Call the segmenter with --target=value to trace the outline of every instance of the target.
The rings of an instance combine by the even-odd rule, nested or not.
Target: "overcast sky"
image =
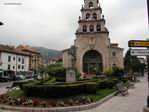
[[[62,50],[68,48],[73,44],[75,37],[75,33],[78,27],[78,18],[81,14],[80,10],[84,0],[0,0],[0,20],[6,24],[0,27],[0,44],[9,44],[13,45],[26,44],[33,46],[40,46],[52,49]],[[125,52],[128,49],[127,44],[130,39],[134,40],[137,39],[143,39],[149,38],[147,18],[147,11],[146,0],[99,0],[100,3],[103,10],[103,14],[105,15],[106,22],[106,26],[110,32],[111,42],[118,43],[120,47],[125,48]],[[15,3],[17,4],[10,4]]]

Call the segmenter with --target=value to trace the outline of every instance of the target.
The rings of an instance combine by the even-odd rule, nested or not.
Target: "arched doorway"
[[[99,71],[102,72],[103,68],[102,57],[100,53],[95,50],[90,50],[86,52],[83,57],[83,72],[87,74],[94,74]]]

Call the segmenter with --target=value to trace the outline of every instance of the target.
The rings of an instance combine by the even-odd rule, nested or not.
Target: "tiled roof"
[[[29,53],[26,53],[20,50],[19,50],[12,46],[4,45],[0,44],[0,52],[5,52],[9,53],[22,55],[26,56],[30,56]]]
[[[21,45],[16,48],[26,52],[32,52],[30,53],[41,54],[38,52],[33,48],[29,46],[25,45]]]

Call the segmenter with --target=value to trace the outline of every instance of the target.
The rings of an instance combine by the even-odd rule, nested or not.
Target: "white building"
[[[13,47],[2,45],[0,45],[0,70],[7,71],[9,71],[9,75],[11,72],[11,75],[17,75],[23,73],[25,73],[29,71],[29,54],[23,52],[18,50]]]

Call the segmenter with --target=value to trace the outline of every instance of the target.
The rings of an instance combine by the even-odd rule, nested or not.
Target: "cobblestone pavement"
[[[148,93],[147,79],[148,78],[145,77],[141,78],[140,83],[136,83],[134,89],[130,89],[128,95],[124,97],[120,95],[116,96],[104,103],[98,107],[90,110],[82,111],[80,112],[143,112],[143,108],[146,104],[147,95]]]
[[[82,111],[77,111],[80,112],[143,112],[142,110],[145,105],[146,105],[147,94],[148,92],[147,79],[148,78],[145,77],[141,78],[141,79],[140,83],[136,83],[134,89],[130,89],[128,95],[124,97],[120,95],[116,96],[104,103],[98,107],[90,110]],[[2,94],[6,92],[6,89],[4,88],[0,88],[0,94]],[[0,112],[15,112],[13,111],[8,111],[0,110]]]

